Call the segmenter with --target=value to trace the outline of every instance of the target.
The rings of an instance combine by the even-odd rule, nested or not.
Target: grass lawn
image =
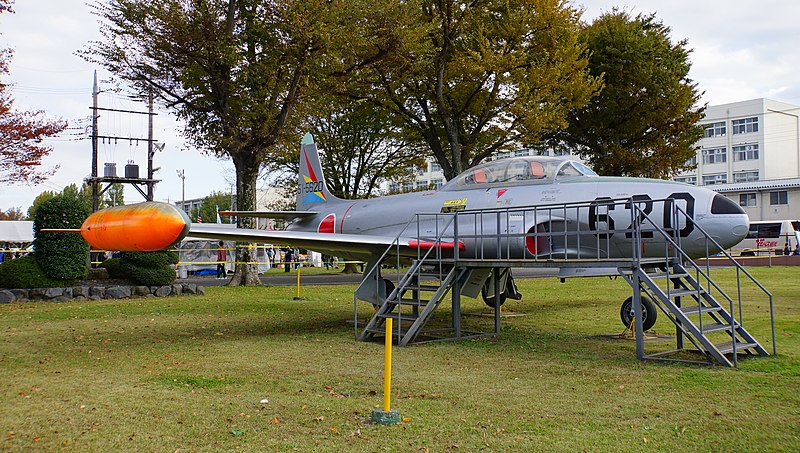
[[[555,279],[529,279],[518,282],[525,299],[508,303],[509,309],[528,315],[505,318],[500,338],[418,345],[394,350],[393,405],[406,420],[395,427],[368,424],[371,410],[382,402],[382,344],[354,342],[352,320],[352,286],[303,287],[303,301],[293,301],[294,287],[207,288],[207,296],[59,303],[25,303],[0,306],[0,417],[2,450],[161,451],[310,451],[513,451],[800,451],[800,291],[797,268],[753,268],[758,278],[775,294],[778,356],[740,360],[739,369],[637,361],[632,340],[612,340],[605,335],[621,332],[619,304],[631,291],[621,279],[574,279],[562,284]],[[745,326],[772,351],[767,309],[763,298],[746,302]],[[465,299],[464,312],[475,315],[486,311],[482,302]],[[467,315],[464,322],[488,329],[492,319]],[[662,317],[653,329],[660,336],[674,332]],[[671,347],[670,341],[648,342],[647,348]],[[723,269],[721,279],[734,282],[732,272]]]

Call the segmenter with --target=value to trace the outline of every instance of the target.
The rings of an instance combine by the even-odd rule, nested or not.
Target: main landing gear
[[[506,268],[499,271],[501,294],[500,292],[499,298],[495,297],[494,272],[491,275],[485,282],[481,290],[481,295],[483,300],[486,305],[492,308],[503,305],[507,299],[521,300],[522,296],[518,291],[510,270]]]

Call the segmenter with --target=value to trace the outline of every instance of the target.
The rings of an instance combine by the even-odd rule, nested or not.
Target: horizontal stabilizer
[[[219,214],[227,216],[252,217],[259,218],[279,219],[286,220],[301,219],[315,215],[318,212],[310,211],[220,211]]]

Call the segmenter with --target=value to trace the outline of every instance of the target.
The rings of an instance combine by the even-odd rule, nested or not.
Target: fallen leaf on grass
[[[402,422],[407,423],[411,422],[412,419],[409,417],[403,417],[402,420]]]
[[[279,424],[280,421],[278,417],[276,415],[271,421],[270,423],[273,425],[275,425]]]
[[[244,430],[234,429],[230,431],[230,434],[234,436],[239,437],[244,435]]]

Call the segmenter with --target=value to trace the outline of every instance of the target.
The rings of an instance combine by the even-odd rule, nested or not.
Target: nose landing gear
[[[653,327],[657,319],[657,308],[654,302],[649,298],[645,296],[641,296],[642,314],[643,319],[642,328],[645,331]],[[631,296],[626,299],[623,303],[620,310],[620,317],[622,322],[626,327],[630,326],[634,318],[633,301],[633,297]]]

